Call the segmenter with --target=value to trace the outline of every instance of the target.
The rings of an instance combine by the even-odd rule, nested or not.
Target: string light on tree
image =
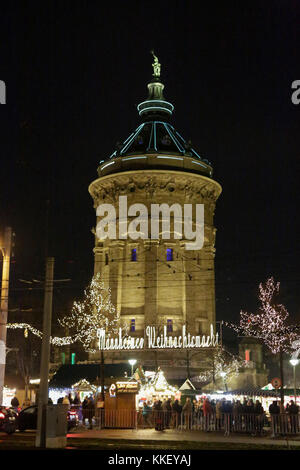
[[[111,301],[111,296],[110,289],[105,287],[98,272],[93,278],[90,284],[84,293],[85,297],[83,301],[79,302],[75,301],[70,315],[65,317],[59,321],[62,326],[68,328],[71,333],[71,336],[61,337],[50,337],[51,344],[57,346],[65,346],[70,345],[76,342],[81,342],[86,350],[90,352],[96,352],[94,345],[97,340],[97,329],[103,328],[112,334],[118,332],[119,319],[114,306]],[[24,336],[30,332],[42,339],[43,333],[28,323],[11,323],[6,326],[10,329],[24,329]]]
[[[80,302],[75,301],[70,315],[63,318],[60,322],[61,326],[68,328],[72,337],[81,342],[85,350],[89,352],[96,352],[95,345],[97,341],[97,331],[104,328],[109,334],[112,333],[116,334],[120,325],[119,317],[114,306],[111,301],[111,293],[110,288],[106,287],[101,279],[100,273],[97,273],[92,279],[91,283],[85,291],[84,296],[84,300]]]
[[[250,363],[242,359],[238,356],[234,355],[223,348],[219,348],[214,356],[213,360],[214,362],[213,367],[199,375],[199,376],[196,378],[202,382],[209,382],[213,380],[213,378],[217,379],[221,377],[224,372],[228,378],[236,376],[239,372],[241,368],[250,367]]]
[[[275,282],[273,276],[266,281],[265,285],[260,282],[259,289],[259,298],[261,305],[259,313],[256,314],[240,311],[240,321],[239,325],[231,324],[226,323],[237,332],[245,336],[260,338],[273,354],[284,352],[290,353],[294,349],[293,344],[299,337],[295,327],[287,324],[289,314],[285,307],[281,304],[275,303],[274,298],[279,292],[280,282]]]
[[[273,276],[267,280],[265,284],[260,283],[259,288],[259,299],[261,304],[259,312],[256,314],[240,311],[240,321],[239,325],[227,324],[237,332],[245,336],[255,337],[261,340],[273,354],[279,354],[281,386],[281,403],[283,406],[284,400],[284,379],[283,354],[293,352],[299,339],[299,334],[295,325],[289,325],[287,322],[289,314],[286,308],[281,304],[276,302],[274,298],[279,292],[280,286],[280,282],[275,282]]]

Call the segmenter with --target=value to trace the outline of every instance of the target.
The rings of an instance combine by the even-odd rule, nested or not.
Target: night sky
[[[90,182],[97,177],[98,162],[109,157],[115,148],[116,142],[124,140],[140,123],[135,106],[147,97],[147,86],[152,74],[150,49],[154,49],[162,65],[162,80],[165,85],[165,98],[175,105],[172,123],[186,139],[191,139],[198,153],[212,162],[215,178],[224,188],[217,204],[215,222],[217,228],[216,253],[216,301],[218,319],[238,321],[240,308],[250,311],[256,309],[258,284],[271,275],[281,282],[281,300],[288,308],[294,321],[300,320],[299,257],[299,126],[300,106],[291,104],[292,82],[300,78],[299,43],[300,6],[298,1],[279,1],[223,2],[223,8],[214,3],[209,9],[205,2],[177,1],[154,2],[150,1],[95,2],[91,1],[13,2],[1,7],[0,79],[5,80],[7,88],[7,104],[0,107],[1,145],[0,226],[11,225],[16,233],[16,243],[11,271],[10,306],[29,304],[27,286],[17,279],[42,279],[44,273],[46,209],[49,200],[49,254],[55,256],[55,279],[72,278],[71,282],[54,291],[57,310],[81,295],[93,272],[93,236],[90,230],[95,224],[95,212],[87,189]],[[34,293],[42,300],[43,291]]]

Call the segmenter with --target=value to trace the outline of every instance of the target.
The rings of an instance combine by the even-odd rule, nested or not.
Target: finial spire
[[[159,79],[160,77],[161,68],[161,64],[159,62],[157,57],[154,53],[154,50],[151,50],[151,54],[153,55],[154,61],[152,65],[153,69],[153,77]]]
[[[150,50],[151,54],[153,55],[154,61],[152,65],[153,69],[152,80],[147,85],[149,92],[147,100],[140,103],[137,107],[140,116],[142,116],[144,120],[147,120],[156,118],[162,121],[166,121],[172,114],[174,107],[172,104],[166,101],[163,95],[164,85],[160,79],[161,65],[158,59],[153,50]]]

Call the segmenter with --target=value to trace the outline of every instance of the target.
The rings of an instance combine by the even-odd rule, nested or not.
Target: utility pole
[[[102,350],[101,349],[100,356],[100,376],[101,394],[101,399],[104,403],[105,399],[105,392],[104,387],[105,383],[104,366],[105,363],[104,358],[104,354]]]
[[[49,371],[50,349],[51,324],[52,318],[53,281],[54,273],[54,258],[49,256],[46,260],[46,270],[44,302],[43,327],[42,349],[41,353],[40,378],[38,408],[38,418],[36,439],[35,443],[36,447],[46,447],[46,416],[48,401],[48,381]]]
[[[4,235],[4,239],[0,247],[3,257],[2,279],[1,290],[1,302],[0,325],[0,406],[3,401],[3,392],[5,375],[6,353],[7,320],[8,312],[8,305],[9,283],[10,259],[11,249],[12,231],[11,227],[6,227]]]
[[[281,410],[285,409],[284,408],[284,376],[283,357],[283,350],[281,349],[279,353],[279,357],[280,373],[281,384],[280,389],[280,394]],[[283,412],[282,410],[281,412]]]
[[[186,358],[187,374],[187,378],[190,379],[190,352],[188,349],[186,352]]]

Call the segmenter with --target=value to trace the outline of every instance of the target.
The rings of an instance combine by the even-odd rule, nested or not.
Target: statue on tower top
[[[161,65],[158,60],[158,59],[155,55],[153,49],[151,52],[152,56],[153,54],[154,60],[154,61],[152,65],[153,69],[153,77],[158,78],[160,78]]]

